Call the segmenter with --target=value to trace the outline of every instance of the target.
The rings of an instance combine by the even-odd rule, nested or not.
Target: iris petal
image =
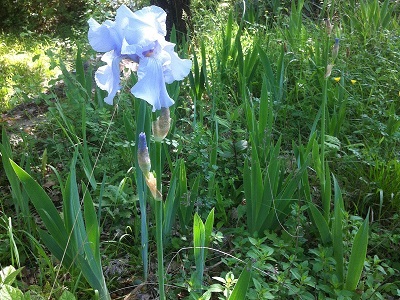
[[[152,57],[145,57],[140,61],[139,66],[138,73],[139,81],[135,84],[131,90],[131,92],[135,97],[140,98],[144,100],[153,106],[153,112],[162,108],[160,107],[169,107],[175,103],[169,96],[166,89],[165,82],[162,70],[162,66],[161,61],[156,58]]]
[[[113,50],[104,54],[101,59],[103,61],[107,64],[101,67],[96,71],[95,76],[96,83],[99,88],[108,92],[108,96],[104,100],[107,104],[113,105],[113,99],[118,91],[122,87],[119,85],[120,81],[120,70],[119,65],[122,58]]]
[[[114,22],[110,21],[107,21],[100,25],[97,21],[92,18],[88,20],[89,27],[90,25],[88,36],[89,42],[92,47],[95,51],[102,52],[107,52],[116,48],[117,46],[115,39],[115,34],[112,33]]]
[[[135,12],[135,17],[139,20],[151,27],[156,29],[158,33],[159,34],[163,36],[167,35],[166,24],[166,13],[162,8],[152,5],[154,6],[147,7]]]
[[[180,59],[176,53],[172,52],[171,54],[170,52],[171,58],[170,67],[166,69],[165,73],[164,71],[165,80],[167,83],[171,83],[176,80],[183,80],[189,73],[191,68],[192,62],[188,59]]]
[[[183,80],[187,76],[190,71],[192,63],[189,59],[180,59],[177,54],[174,50],[175,44],[165,41],[161,42],[162,51],[159,55],[163,57],[164,65],[164,75],[166,83],[171,83],[177,80]]]
[[[151,42],[153,42],[158,39],[163,39],[166,33],[166,24],[165,26],[166,15],[165,11],[160,8],[155,6],[147,7],[133,13],[124,4],[117,10],[116,23],[118,28],[123,34],[128,44],[134,44],[144,46]],[[159,23],[163,20],[164,23]]]

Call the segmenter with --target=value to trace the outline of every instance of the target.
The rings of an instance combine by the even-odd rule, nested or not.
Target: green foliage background
[[[33,31],[59,34],[65,36],[71,35],[71,26],[76,28],[82,25],[85,21],[83,17],[89,7],[88,1],[82,0],[46,0],[42,1],[34,0],[20,0],[16,1],[10,0],[3,0],[2,8],[0,11],[0,30],[17,32],[23,29]]]

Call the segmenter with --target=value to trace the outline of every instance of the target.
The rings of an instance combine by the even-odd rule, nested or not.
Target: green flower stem
[[[158,269],[159,291],[159,300],[166,300],[165,294],[164,285],[164,271],[163,248],[163,202],[156,199],[155,204],[156,228],[156,237],[157,251]],[[155,142],[156,154],[156,161],[155,166],[156,170],[157,186],[158,191],[162,192],[162,186],[161,179],[162,175],[161,156],[161,142]]]

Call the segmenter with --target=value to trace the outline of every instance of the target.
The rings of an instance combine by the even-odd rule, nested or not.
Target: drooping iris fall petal
[[[144,100],[153,106],[153,111],[159,110],[163,107],[169,107],[175,103],[170,97],[167,92],[164,77],[163,75],[161,62],[157,58],[151,57],[146,57],[139,62],[138,76],[139,80],[138,81],[131,90],[132,94],[136,97]]]
[[[120,70],[119,65],[121,61],[122,57],[116,54],[117,53],[113,50],[106,53],[102,56],[101,60],[107,63],[96,71],[95,78],[96,83],[99,88],[108,92],[108,96],[104,100],[107,104],[113,105],[113,100],[116,94],[120,88]]]

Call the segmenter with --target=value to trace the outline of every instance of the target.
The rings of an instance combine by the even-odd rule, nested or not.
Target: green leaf
[[[194,283],[195,289],[201,289],[203,277],[205,258],[205,252],[203,247],[205,246],[205,228],[204,224],[199,215],[195,212],[193,227],[193,233],[194,255],[196,267],[196,271],[194,275]]]
[[[336,261],[336,272],[339,282],[343,285],[344,275],[344,268],[343,231],[343,221],[344,207],[342,195],[339,185],[335,177],[333,175],[334,185],[334,219],[332,223],[332,237],[333,243],[334,257]]]
[[[209,246],[211,233],[212,233],[214,221],[214,207],[210,212],[206,220],[205,225],[205,241],[204,246],[207,247]]]
[[[45,231],[40,229],[38,229],[39,236],[46,246],[55,257],[67,268],[68,268],[74,264],[74,256],[70,256],[71,254],[75,252],[76,251],[71,251],[72,247],[70,242],[68,245],[69,250],[68,248],[66,251],[66,246],[62,246],[58,244],[56,240],[49,234]]]
[[[15,202],[17,213],[19,209],[23,213],[24,217],[28,217],[29,215],[28,198],[23,196],[22,190],[20,186],[18,178],[15,173],[10,163],[10,159],[12,159],[12,151],[10,143],[6,132],[4,126],[2,129],[2,142],[0,145],[1,159],[3,166],[5,172],[8,180],[11,186],[11,194]]]
[[[3,284],[12,284],[17,276],[22,271],[23,267],[16,270],[13,266],[7,266],[0,270],[0,283]]]
[[[332,238],[328,225],[324,217],[321,213],[316,207],[314,203],[310,202],[309,203],[308,202],[310,214],[311,212],[312,219],[314,223],[317,228],[321,238],[323,244],[326,245],[331,242]]]
[[[76,300],[75,296],[70,292],[66,290],[65,290],[60,297],[59,300]]]
[[[18,177],[32,202],[35,208],[42,220],[46,228],[60,247],[65,248],[67,244],[68,235],[63,222],[59,214],[52,201],[49,197],[45,192],[34,179],[14,162],[10,160],[11,165]]]
[[[5,285],[0,286],[0,299],[5,300],[23,300],[24,298],[22,291],[9,285],[5,284]]]
[[[204,243],[204,247],[208,247],[210,246],[211,238],[211,234],[213,229],[214,219],[214,209],[215,211],[214,207],[210,212],[206,220],[205,225],[205,232],[204,236],[205,240]],[[206,259],[207,253],[207,249],[204,249],[204,256]]]
[[[181,197],[179,188],[181,183],[182,175],[182,171],[186,177],[186,173],[183,160],[180,160],[176,165],[173,171],[170,182],[170,186],[168,192],[164,205],[164,221],[163,219],[164,225],[163,234],[167,236],[170,232],[173,225],[175,221],[176,215],[180,202],[180,197]]]
[[[253,234],[257,232],[263,223],[266,216],[265,210],[262,206],[263,202],[264,187],[259,157],[257,152],[257,148],[254,144],[252,147],[251,162],[250,164],[248,160],[245,161],[244,172],[244,190],[246,199],[247,219],[247,224],[249,232]]]
[[[193,213],[194,206],[196,199],[198,196],[198,188],[199,190],[201,176],[199,174],[195,179],[191,187],[190,192],[188,190],[186,181],[181,181],[179,187],[181,191],[181,196],[185,195],[187,199],[184,199],[185,203],[179,206],[179,211],[180,225],[184,234],[188,234],[188,228],[191,227],[189,223],[190,223]]]
[[[82,186],[84,198],[84,215],[86,227],[88,241],[89,245],[92,250],[96,264],[100,265],[100,247],[99,242],[100,238],[99,225],[96,212],[94,207],[92,198],[85,184],[82,181]]]
[[[232,293],[228,299],[231,300],[241,300],[246,299],[246,295],[249,285],[251,277],[251,273],[248,266],[246,266],[243,270],[232,292]]]
[[[369,211],[363,223],[360,227],[354,239],[353,245],[352,247],[346,279],[345,288],[350,291],[354,291],[357,287],[358,283],[360,279],[367,252],[368,239],[369,229]]]

